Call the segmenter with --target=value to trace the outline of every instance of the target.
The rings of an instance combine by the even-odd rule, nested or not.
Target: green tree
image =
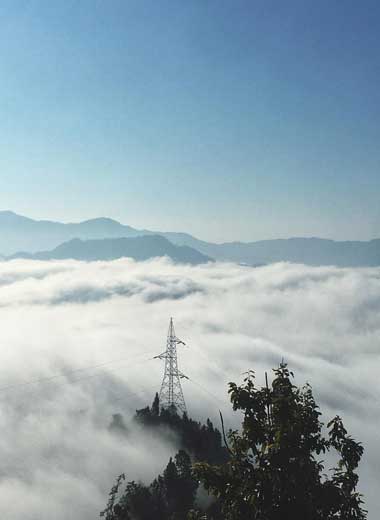
[[[242,431],[229,431],[230,459],[226,463],[218,466],[200,462],[194,466],[194,476],[202,482],[207,491],[219,499],[225,520],[364,520],[367,514],[362,508],[361,496],[356,490],[358,479],[356,472],[364,448],[348,435],[340,418],[336,417],[328,423],[328,436],[323,436],[320,415],[309,385],[299,389],[294,386],[290,379],[292,375],[284,364],[274,371],[275,377],[270,387],[256,388],[253,372],[249,372],[242,386],[230,382],[229,389],[233,409],[243,411]],[[330,478],[323,474],[324,466],[318,456],[332,449],[337,451],[339,461]],[[198,518],[193,511],[192,518]]]

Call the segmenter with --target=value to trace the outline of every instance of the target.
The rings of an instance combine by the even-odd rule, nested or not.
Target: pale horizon
[[[42,217],[38,214],[33,215],[23,213],[9,209],[0,209],[0,213],[5,212],[13,213],[19,216],[28,218],[37,221],[47,221],[66,224],[78,224],[86,221],[98,219],[108,219],[113,220],[123,225],[132,227],[137,230],[147,230],[155,232],[172,232],[189,234],[198,239],[213,243],[238,242],[244,242],[242,243],[270,240],[284,240],[298,238],[312,238],[342,242],[365,242],[380,239],[380,232],[376,235],[367,238],[359,237],[352,237],[348,238],[336,236],[323,236],[310,233],[298,234],[292,234],[279,236],[275,234],[272,236],[263,236],[259,238],[238,238],[231,236],[225,239],[213,239],[212,237],[206,236],[200,231],[199,233],[189,231],[188,229],[178,228],[174,225],[170,228],[162,228],[158,229],[154,223],[142,225],[140,223],[126,222],[119,218],[108,215],[90,215],[75,219],[65,218],[63,219],[46,216]]]

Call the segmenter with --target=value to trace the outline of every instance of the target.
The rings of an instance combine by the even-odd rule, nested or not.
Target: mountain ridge
[[[138,261],[142,261],[158,257],[168,257],[176,262],[192,264],[195,265],[212,261],[212,259],[194,249],[187,246],[176,246],[164,237],[157,235],[146,236],[113,238],[86,240],[75,238],[61,244],[52,250],[34,253],[20,252],[5,258],[11,260],[19,258],[39,260],[55,260],[72,259],[86,261],[104,261],[127,257],[132,258]]]
[[[47,220],[36,220],[25,217],[11,211],[0,211],[0,253],[5,256],[13,255],[20,251],[26,251],[31,254],[43,251],[49,251],[74,238],[85,240],[99,240],[109,238],[128,238],[157,235],[164,237],[176,246],[187,246],[208,257],[218,260],[258,265],[282,261],[318,265],[335,265],[343,267],[380,266],[380,239],[373,239],[369,241],[340,241],[315,237],[293,237],[245,242],[239,241],[215,243],[205,241],[183,232],[162,232],[134,228],[107,217],[100,217],[76,223],[64,223]]]

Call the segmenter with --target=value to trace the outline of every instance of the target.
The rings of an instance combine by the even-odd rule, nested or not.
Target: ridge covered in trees
[[[222,439],[221,434],[217,428],[214,428],[213,424],[208,418],[205,425],[189,418],[185,412],[181,417],[177,414],[175,409],[160,408],[158,395],[157,393],[151,407],[147,407],[136,411],[135,420],[146,428],[158,430],[166,428],[176,434],[181,448],[190,454],[193,461],[206,461],[212,464],[220,464],[226,462],[228,458],[228,451],[222,444]]]
[[[170,459],[162,474],[157,476],[149,486],[139,482],[131,481],[127,483],[125,489],[120,498],[116,499],[126,475],[119,476],[115,485],[111,490],[109,503],[105,511],[100,514],[108,520],[185,520],[189,512],[194,509],[196,495],[199,484],[192,471],[193,462],[206,462],[212,464],[224,464],[229,458],[228,450],[222,445],[222,436],[208,418],[205,425],[191,419],[184,413],[181,418],[174,409],[160,408],[158,393],[151,406],[136,411],[134,420],[145,428],[153,430],[159,435],[165,435],[168,431],[175,435],[180,448],[176,455]],[[120,414],[115,414],[110,426],[111,430],[128,435],[128,430]],[[206,509],[216,519],[221,520],[217,499],[213,501]]]
[[[291,381],[292,374],[284,363],[274,370],[273,382],[261,388],[256,386],[254,372],[248,372],[242,385],[228,384],[233,410],[242,412],[243,418],[241,431],[228,431],[227,449],[222,446],[220,433],[209,421],[203,426],[184,415],[181,419],[173,410],[160,410],[158,396],[151,407],[136,411],[136,420],[149,428],[158,428],[165,423],[180,435],[181,448],[175,457],[170,459],[166,469],[148,486],[132,481],[127,484],[124,492],[117,499],[124,475],[120,476],[110,495],[108,506],[102,514],[108,520],[246,520],[365,520],[366,516],[361,495],[357,491],[358,477],[357,470],[364,448],[349,435],[338,415],[327,424],[327,434],[323,435],[319,409],[314,399],[310,384],[298,389]],[[211,506],[201,507],[196,500],[196,492],[200,485],[215,499]],[[323,457],[327,452],[336,453],[337,465],[326,474]]]

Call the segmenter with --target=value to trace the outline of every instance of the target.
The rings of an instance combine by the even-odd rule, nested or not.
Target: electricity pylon
[[[162,408],[170,409],[184,413],[186,409],[181,383],[181,378],[189,379],[178,369],[177,350],[177,344],[181,344],[185,345],[185,343],[176,337],[173,322],[173,318],[170,318],[169,330],[168,331],[166,351],[154,358],[155,359],[165,359],[165,368],[159,396],[161,409]]]

